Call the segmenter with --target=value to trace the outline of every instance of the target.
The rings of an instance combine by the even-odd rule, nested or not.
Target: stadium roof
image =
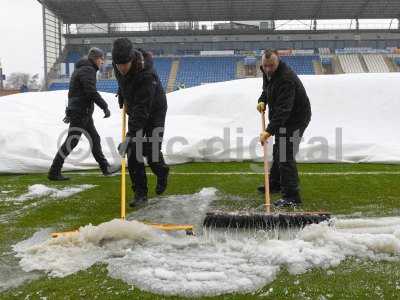
[[[400,17],[400,0],[395,0],[37,0],[43,3],[67,24],[112,23],[190,21],[223,21],[234,20],[238,21],[251,20],[291,20],[314,19],[388,19]]]

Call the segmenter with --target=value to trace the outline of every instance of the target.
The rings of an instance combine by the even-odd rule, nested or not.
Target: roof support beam
[[[115,0],[117,5],[118,6],[120,11],[121,11],[124,18],[124,19],[128,19],[127,15],[124,9],[123,9],[119,0]]]
[[[166,14],[167,13],[169,21],[171,22],[175,21],[174,20],[171,15],[171,10],[167,8],[167,6],[165,2],[167,0],[161,0],[160,2],[163,10]]]
[[[320,15],[322,8],[324,4],[325,0],[320,0],[316,6],[315,8],[312,16],[314,20],[318,19]]]
[[[354,18],[359,19],[360,17],[363,13],[368,5],[370,1],[371,0],[365,0],[361,5],[356,13],[355,12]]]
[[[207,4],[208,15],[210,16],[212,11],[210,3],[212,0],[206,0]],[[212,20],[212,18],[211,18],[208,20],[206,21],[214,21],[216,20]]]
[[[270,19],[275,21],[275,20],[279,19],[277,17],[277,13],[279,5],[279,0],[275,0],[273,1],[272,10],[271,17]]]
[[[93,5],[95,8],[97,10],[95,11],[100,13],[100,18],[101,16],[102,20],[108,20],[109,18],[105,11],[99,6],[96,0],[93,0]],[[109,21],[105,22],[103,23],[109,23]],[[94,23],[96,23],[95,21]]]
[[[227,7],[228,17],[229,15],[228,21],[231,21],[232,23],[233,19],[233,1],[226,1]]]
[[[146,18],[146,21],[148,22],[152,21],[150,19],[150,17],[147,11],[144,7],[144,6],[141,0],[136,0],[137,5],[138,5],[141,10],[143,14]]]
[[[189,6],[187,0],[183,0],[183,4],[185,8],[185,14],[187,17],[187,21],[193,21],[193,17]]]

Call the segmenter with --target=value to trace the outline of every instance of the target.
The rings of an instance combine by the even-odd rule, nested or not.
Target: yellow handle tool
[[[121,159],[121,219],[125,220],[126,216],[126,163],[125,154]],[[122,142],[124,143],[126,139],[126,107],[124,104],[122,112]]]
[[[270,199],[269,188],[269,171],[267,153],[267,142],[265,142],[263,146],[264,158],[264,174],[265,194],[265,203],[264,205],[267,213],[270,213],[271,209]],[[262,126],[263,133],[266,129],[265,116],[265,112],[262,112],[261,116]]]

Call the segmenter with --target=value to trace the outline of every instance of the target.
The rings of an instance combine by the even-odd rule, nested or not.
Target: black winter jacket
[[[87,58],[83,58],[75,64],[75,69],[71,77],[70,82],[68,97],[68,103],[67,112],[72,113],[87,114],[91,115],[94,110],[94,102],[103,110],[109,107],[108,105],[97,91],[96,86],[96,75],[98,68],[96,64]]]
[[[165,93],[159,78],[152,66],[152,62],[145,62],[145,69],[135,74],[130,72],[125,76],[119,73],[119,72],[114,64],[114,70],[119,86],[119,93],[127,107],[127,113],[129,117],[128,126],[128,135],[134,136],[138,130],[145,129],[149,121],[154,117],[163,119],[167,110],[167,101]]]
[[[272,76],[272,78],[268,78],[261,67],[263,74],[263,91],[258,101],[258,102],[262,101],[268,105],[269,119],[269,124],[266,130],[273,135],[279,132],[279,128],[284,127],[290,130],[308,127],[311,117],[311,109],[310,102],[304,87],[298,76],[282,61],[280,61],[278,68]]]

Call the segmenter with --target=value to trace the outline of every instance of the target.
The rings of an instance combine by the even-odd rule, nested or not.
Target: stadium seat
[[[390,72],[389,68],[385,62],[383,56],[379,54],[364,54],[363,57],[369,71],[369,72],[374,73],[388,73]]]
[[[77,52],[71,51],[67,53],[66,63],[76,63],[81,57],[81,55]]]
[[[219,82],[231,80],[235,79],[236,75],[236,64],[238,60],[243,59],[243,57],[235,57],[182,57],[180,60],[180,64],[176,80],[177,85],[178,84],[184,83],[186,87],[191,87],[200,85],[206,83]]]
[[[53,82],[49,87],[49,91],[64,90],[68,90],[69,88],[69,83],[67,82]]]
[[[170,72],[172,63],[172,59],[170,58],[161,57],[158,57],[154,58],[154,66],[160,78],[162,84],[164,88],[164,90],[166,90],[168,82]]]
[[[304,75],[311,75],[315,74],[313,63],[313,61],[318,61],[320,60],[319,56],[315,55],[299,56],[301,55],[294,55],[292,56],[281,56],[282,61],[283,61],[289,65],[297,74]]]
[[[339,54],[338,57],[342,68],[345,73],[364,73],[364,70],[357,54]]]

